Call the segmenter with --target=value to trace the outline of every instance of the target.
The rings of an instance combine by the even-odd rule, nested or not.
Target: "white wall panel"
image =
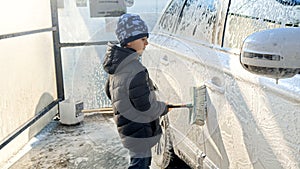
[[[0,39],[0,127],[0,140],[1,142],[25,123],[31,119],[43,109],[57,98],[56,85],[52,31],[19,36],[12,38]],[[0,11],[0,19],[1,23],[0,30],[0,35],[48,28],[52,26],[51,21],[51,9],[50,0],[45,0],[7,1],[1,0]],[[0,151],[0,166],[14,154],[24,145],[51,120],[57,111],[55,107],[45,116],[2,149]]]
[[[1,35],[6,34],[38,29],[52,27],[51,20],[51,11],[50,0],[0,0],[0,22],[1,20],[0,33]]]

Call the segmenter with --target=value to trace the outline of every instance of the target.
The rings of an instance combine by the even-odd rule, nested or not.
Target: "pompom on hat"
[[[148,28],[145,22],[141,19],[139,15],[126,13],[121,16],[118,21],[116,30],[115,32],[118,39],[122,47],[126,45],[128,43],[143,37],[149,37]]]

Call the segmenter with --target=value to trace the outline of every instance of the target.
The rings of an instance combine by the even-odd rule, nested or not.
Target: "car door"
[[[177,28],[175,34],[182,42],[186,42],[187,49],[185,50],[182,58],[192,73],[187,74],[182,81],[189,77],[194,80],[194,84],[189,82],[182,86],[184,88],[198,87],[204,85],[206,86],[207,95],[207,115],[205,123],[203,126],[197,124],[185,123],[185,130],[181,129],[184,128],[179,123],[175,123],[181,127],[177,130],[182,134],[174,143],[182,147],[181,152],[182,154],[186,153],[189,157],[194,158],[198,166],[202,166],[205,168],[228,168],[228,156],[225,150],[220,128],[220,122],[219,118],[226,109],[224,90],[225,84],[225,78],[226,74],[223,71],[224,60],[220,59],[220,52],[218,49],[221,45],[222,36],[226,13],[228,5],[228,1],[209,0],[199,0],[197,1],[187,1],[186,5],[179,19]],[[200,101],[200,98],[190,98],[190,100],[196,99],[196,102]],[[190,93],[189,97],[194,97]],[[195,156],[189,155],[191,154],[195,154]],[[183,114],[183,112],[178,113]]]
[[[149,69],[150,75],[158,86],[161,99],[173,103],[190,103],[194,101],[191,91],[193,87],[199,87],[204,85],[209,86],[208,90],[208,107],[207,120],[205,126],[200,126],[190,122],[189,117],[190,113],[195,113],[188,109],[174,109],[169,113],[170,123],[173,138],[172,141],[175,152],[178,155],[190,165],[194,167],[200,167],[199,163],[203,163],[204,156],[205,158],[204,162],[207,167],[220,166],[228,167],[227,158],[222,141],[217,118],[217,114],[222,111],[225,99],[224,92],[224,74],[222,70],[222,63],[219,59],[218,53],[214,48],[220,47],[222,38],[223,26],[227,9],[228,1],[210,0],[211,1],[199,0],[186,0],[178,14],[177,19],[171,30],[168,26],[164,26],[166,14],[163,14],[160,22],[155,31],[151,34],[150,43],[143,57],[143,62]]]

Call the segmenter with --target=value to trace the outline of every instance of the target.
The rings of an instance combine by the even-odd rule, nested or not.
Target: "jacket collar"
[[[103,64],[104,69],[107,73],[111,74],[115,74],[117,71],[117,70],[121,69],[133,60],[138,59],[139,56],[134,49],[128,48],[119,47],[119,46],[111,44],[108,44],[107,50],[105,56],[105,58]]]

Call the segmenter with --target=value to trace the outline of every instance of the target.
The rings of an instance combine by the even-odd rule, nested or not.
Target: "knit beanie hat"
[[[126,13],[127,14],[123,14],[119,19],[115,33],[122,47],[126,45],[128,43],[143,37],[147,37],[149,36],[148,32],[148,28],[144,21],[140,18],[140,16],[136,14],[132,14]]]

